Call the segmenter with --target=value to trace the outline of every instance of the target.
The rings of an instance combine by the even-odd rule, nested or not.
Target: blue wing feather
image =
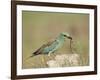
[[[46,53],[48,53],[54,49],[56,48],[56,47],[59,43],[57,41],[53,41],[52,44],[46,47],[45,47],[43,51]]]

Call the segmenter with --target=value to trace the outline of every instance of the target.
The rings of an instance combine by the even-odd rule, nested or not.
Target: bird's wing
[[[44,47],[45,48],[46,47],[45,44],[43,45],[38,49],[34,52],[31,54],[36,55],[43,53],[42,52]]]
[[[44,48],[48,47],[56,41],[49,41],[51,42],[46,42],[48,43],[44,44],[38,49],[34,52],[33,51],[33,55],[35,55],[42,54],[44,49]]]
[[[47,47],[48,47],[54,43],[56,41],[54,40],[52,41],[50,41],[45,44]]]

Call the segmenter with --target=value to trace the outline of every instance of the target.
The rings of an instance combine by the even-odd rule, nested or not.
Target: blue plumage
[[[72,40],[72,37],[67,33],[60,33],[60,34],[54,41],[50,42],[49,42],[46,44],[42,45],[39,49],[34,52],[33,53],[31,57],[35,55],[44,54],[48,54],[49,55],[57,50],[61,47],[62,47],[63,43],[64,45],[65,38],[67,38],[71,40]]]

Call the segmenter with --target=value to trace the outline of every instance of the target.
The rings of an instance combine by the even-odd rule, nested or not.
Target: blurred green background
[[[49,41],[53,40],[62,32],[68,32],[73,38],[74,43],[73,48],[74,51],[75,49],[75,52],[81,55],[81,57],[82,61],[83,61],[81,66],[84,66],[89,65],[89,14],[75,13],[63,13],[57,12],[59,13],[53,12],[44,12],[26,11],[22,11],[22,24],[23,32],[22,30],[23,35],[22,42],[23,50],[22,55],[23,53],[22,67],[23,69],[28,68],[42,68],[47,67],[46,62],[47,61],[54,58],[54,57],[57,54],[65,54],[70,53],[69,42],[70,41],[66,39],[66,41],[62,48],[57,51],[54,56],[52,54],[49,58],[47,55],[41,55],[31,58],[27,60],[26,59],[30,56],[31,56],[33,52],[34,52],[40,47],[44,44],[48,42]],[[43,56],[45,60],[43,64],[42,60]]]

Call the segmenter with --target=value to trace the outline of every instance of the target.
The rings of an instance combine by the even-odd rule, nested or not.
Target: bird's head
[[[61,35],[64,36],[64,37],[72,40],[72,38],[68,33],[64,32],[62,32]]]

